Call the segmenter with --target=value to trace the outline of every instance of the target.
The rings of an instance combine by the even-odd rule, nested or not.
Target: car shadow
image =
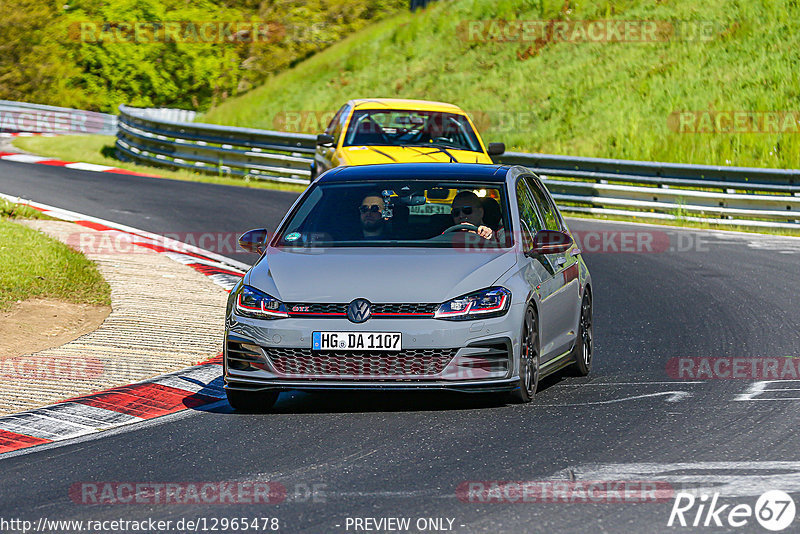
[[[211,412],[241,415],[300,414],[319,414],[434,411],[495,409],[518,405],[513,402],[508,394],[496,393],[471,393],[444,391],[318,391],[311,392],[296,391],[288,391],[282,393],[273,407],[263,412],[236,412],[228,404],[214,405],[205,410],[198,408],[193,409]],[[537,395],[529,406],[535,409],[538,396],[551,387],[561,382],[564,378],[558,375],[545,378],[540,382]]]

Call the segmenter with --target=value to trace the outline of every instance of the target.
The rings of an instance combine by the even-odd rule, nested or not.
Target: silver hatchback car
[[[525,167],[475,164],[420,163],[341,167],[325,172],[298,198],[273,235],[263,229],[251,230],[240,237],[240,246],[261,256],[232,291],[227,305],[224,354],[224,380],[229,403],[237,410],[255,411],[271,408],[282,390],[402,390],[441,389],[476,392],[508,392],[516,402],[530,402],[542,377],[564,369],[579,375],[588,375],[592,362],[592,290],[589,272],[553,200],[537,176]]]

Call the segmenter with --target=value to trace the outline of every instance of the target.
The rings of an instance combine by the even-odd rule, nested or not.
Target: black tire
[[[592,323],[593,319],[592,298],[590,292],[587,290],[584,295],[581,305],[581,312],[579,322],[579,327],[578,338],[574,347],[572,356],[573,362],[569,369],[570,374],[574,376],[586,376],[591,372],[593,352],[593,328]]]
[[[225,389],[228,402],[235,411],[242,412],[265,412],[272,408],[276,401],[279,395],[279,391],[244,391]]]
[[[522,332],[521,342],[519,382],[518,388],[511,392],[511,400],[515,403],[528,403],[532,401],[538,386],[540,365],[539,354],[538,324],[536,314],[529,306],[526,310]]]

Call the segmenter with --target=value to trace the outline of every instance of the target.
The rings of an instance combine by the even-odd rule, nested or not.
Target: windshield
[[[466,115],[432,111],[394,110],[357,110],[352,115],[344,141],[343,146],[432,146],[479,152],[483,152],[477,137]]]
[[[457,181],[413,180],[414,181],[328,183],[316,184],[298,206],[273,242],[277,247],[360,247],[381,246],[386,247],[467,248],[495,249],[508,247],[512,245],[507,197],[504,184],[461,183]]]

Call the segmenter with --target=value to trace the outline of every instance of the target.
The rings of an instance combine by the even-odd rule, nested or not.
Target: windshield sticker
[[[287,234],[284,239],[286,241],[290,241],[288,242],[294,241],[300,238],[301,234],[298,232],[294,232]]]

